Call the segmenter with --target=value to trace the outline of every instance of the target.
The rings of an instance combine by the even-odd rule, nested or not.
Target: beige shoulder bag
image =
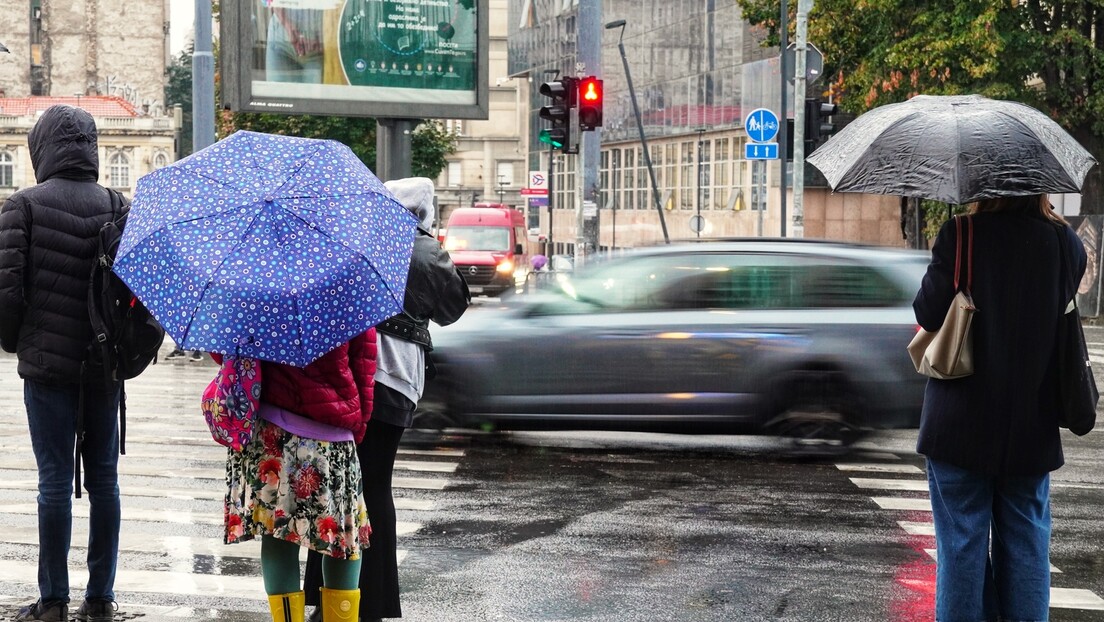
[[[909,344],[907,349],[918,373],[934,378],[947,380],[968,376],[974,373],[972,354],[971,329],[972,319],[976,310],[971,297],[973,227],[970,216],[956,218],[956,247],[954,283],[956,294],[951,303],[943,324],[938,331],[930,332],[921,328]],[[966,272],[965,289],[958,288],[962,271],[963,221],[967,228],[966,252]]]

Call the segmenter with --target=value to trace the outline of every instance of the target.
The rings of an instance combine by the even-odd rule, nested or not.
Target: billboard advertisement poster
[[[486,0],[253,0],[236,4],[243,8],[235,18],[223,19],[222,46],[245,39],[243,47],[224,53],[223,67],[232,68],[228,77],[239,86],[223,98],[232,110],[416,118],[487,118]]]

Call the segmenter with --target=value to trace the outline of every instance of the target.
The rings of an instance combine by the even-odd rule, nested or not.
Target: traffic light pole
[[[600,160],[601,128],[597,127],[590,131],[580,131],[578,184],[579,200],[576,205],[577,225],[575,260],[577,266],[585,265],[591,255],[597,252],[599,246],[598,169]],[[601,55],[601,0],[578,0],[577,64],[580,70],[584,68],[588,74],[602,78]]]
[[[554,182],[554,169],[555,147],[549,143],[549,153],[548,174],[547,187],[548,191],[547,198],[548,232],[546,240],[546,255],[550,258],[555,253],[553,245],[553,222]]]
[[[807,21],[808,13],[812,6],[814,0],[798,0],[795,28],[795,42],[794,107],[795,115],[793,145],[794,156],[793,191],[793,237],[803,237],[803,209],[805,146],[806,89]]]
[[[789,79],[786,64],[786,50],[788,46],[788,0],[781,0],[780,5],[779,37],[780,41],[780,71],[781,77],[780,100],[780,117],[779,139],[780,149],[784,149],[788,143],[787,134],[787,91]],[[780,237],[785,238],[787,231],[787,219],[786,210],[787,196],[786,192],[787,184],[786,176],[787,160],[784,154],[780,161],[780,178],[779,182],[780,194]]]

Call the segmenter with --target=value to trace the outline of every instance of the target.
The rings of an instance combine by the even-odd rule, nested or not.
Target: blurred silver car
[[[740,240],[658,246],[588,265],[547,289],[505,299],[500,305],[471,309],[456,325],[432,330],[437,378],[428,383],[420,414],[468,425],[491,425],[501,428],[664,430],[687,432],[759,431],[791,437],[798,443],[844,446],[865,429],[917,426],[925,379],[914,371],[905,348],[917,330],[911,304],[930,257],[929,253],[806,240]]]

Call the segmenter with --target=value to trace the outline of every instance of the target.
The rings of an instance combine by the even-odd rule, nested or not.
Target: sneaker
[[[185,357],[186,353],[181,349],[177,348],[165,356],[164,360],[169,361],[167,360],[172,360]]]
[[[191,355],[189,360],[193,362],[200,362],[206,359],[205,358],[204,354],[198,351],[192,351]]]
[[[44,602],[40,600],[28,606],[21,608],[14,618],[15,622],[68,622],[68,605],[61,601],[52,601]]]
[[[101,599],[86,599],[73,615],[73,620],[84,622],[113,622],[114,613],[117,609],[117,604],[113,601]]]

